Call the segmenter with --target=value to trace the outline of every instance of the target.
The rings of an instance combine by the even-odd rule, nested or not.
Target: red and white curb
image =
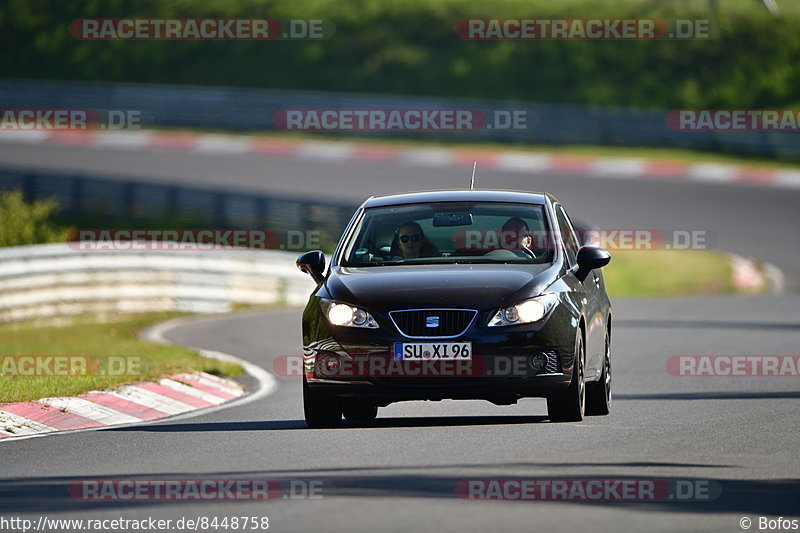
[[[187,152],[224,155],[284,156],[302,159],[335,162],[347,161],[388,162],[423,167],[449,167],[470,166],[477,160],[479,167],[526,173],[547,173],[578,174],[601,178],[622,178],[656,180],[677,180],[708,183],[745,183],[784,188],[800,188],[800,170],[791,168],[786,169],[715,163],[692,163],[679,161],[638,158],[600,157],[463,148],[406,147],[343,141],[316,141],[228,134],[207,134],[161,131],[42,130],[0,130],[0,142],[19,143],[42,143],[58,145],[77,145],[91,147],[136,150]]]
[[[126,384],[109,390],[88,392],[75,397],[63,397],[45,398],[30,402],[0,404],[0,441],[8,441],[60,433],[93,430],[119,426],[142,425],[169,417],[173,421],[253,402],[270,394],[277,385],[274,377],[259,367],[229,354],[207,350],[196,349],[205,357],[241,364],[259,384],[254,392],[246,395],[242,386],[234,381],[199,372],[164,375],[158,380]],[[169,344],[162,334],[170,329],[187,322],[191,319],[180,319],[160,324],[144,333],[148,340]]]
[[[732,283],[738,289],[743,291],[756,293],[766,291],[775,294],[783,293],[785,286],[785,278],[783,272],[772,264],[745,257],[735,254],[730,254],[732,265]]]
[[[109,390],[88,392],[75,397],[59,397],[45,398],[32,402],[0,404],[0,439],[78,429],[96,428],[149,421],[208,407],[216,406],[244,395],[244,389],[235,382],[204,373],[197,372],[162,376],[158,381],[146,381],[123,385]]]

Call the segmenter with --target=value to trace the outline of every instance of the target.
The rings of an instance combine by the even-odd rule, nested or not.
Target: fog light
[[[323,363],[323,367],[326,373],[332,374],[339,370],[340,362],[338,358],[334,357],[326,357]]]
[[[540,371],[546,367],[548,360],[547,356],[544,354],[536,354],[529,357],[529,363],[532,369],[536,371]]]

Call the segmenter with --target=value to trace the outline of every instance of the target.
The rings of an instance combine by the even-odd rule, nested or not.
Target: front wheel
[[[306,378],[304,376],[303,381],[303,399],[305,420],[309,427],[314,428],[330,428],[339,426],[341,424],[342,412],[342,403],[341,399],[333,396],[311,391],[308,385]]]
[[[610,411],[612,402],[611,383],[610,341],[608,334],[606,337],[604,364],[602,374],[599,381],[589,386],[587,392],[587,396],[586,415],[608,415]]]
[[[580,330],[576,343],[575,355],[571,382],[566,390],[547,397],[548,415],[551,422],[574,422],[583,420],[586,400],[584,373],[584,361],[585,357],[582,334]]]

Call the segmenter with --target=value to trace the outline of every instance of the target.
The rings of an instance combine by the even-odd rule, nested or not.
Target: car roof
[[[438,190],[411,192],[381,196],[372,197],[365,201],[362,207],[367,208],[420,203],[459,201],[475,201],[546,204],[548,199],[552,202],[558,202],[553,196],[547,193],[522,191],[481,189],[467,190]]]

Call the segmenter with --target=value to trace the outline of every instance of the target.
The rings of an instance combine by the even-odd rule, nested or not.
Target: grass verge
[[[612,252],[612,262],[603,270],[606,286],[610,297],[658,297],[670,296],[731,293],[740,292],[733,283],[731,257],[721,252],[701,250],[655,250],[641,251],[625,250]]]
[[[93,323],[83,319],[57,326],[21,324],[0,326],[0,403],[34,400],[47,397],[76,395],[86,391],[107,389],[126,382],[154,379],[163,374],[196,370],[222,376],[242,375],[243,369],[238,365],[204,358],[192,350],[178,346],[166,346],[138,339],[139,331],[148,326],[179,315],[172,313],[153,313],[116,318],[109,322]],[[100,356],[97,366],[93,357],[88,357],[88,364],[76,367],[79,375],[22,376],[9,375],[30,369],[18,359],[7,357],[15,355],[70,356]],[[59,371],[54,360],[48,367],[60,374],[69,374],[69,371]],[[82,368],[88,369],[83,376]]]

